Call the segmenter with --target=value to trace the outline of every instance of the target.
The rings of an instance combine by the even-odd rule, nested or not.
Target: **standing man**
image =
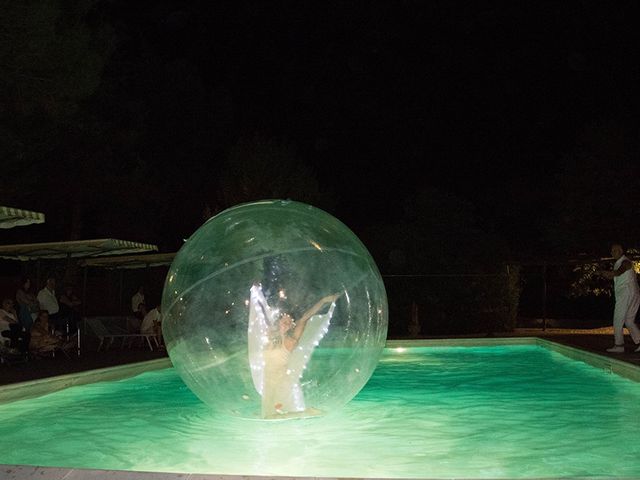
[[[630,259],[624,255],[624,248],[619,244],[613,244],[611,248],[611,254],[615,260],[612,271],[601,271],[599,272],[603,277],[614,280],[615,305],[613,318],[614,340],[614,346],[607,349],[607,352],[614,353],[624,353],[624,333],[623,328],[626,326],[634,343],[640,345],[640,330],[635,323],[635,317],[638,311],[640,304],[640,294],[636,274]],[[640,346],[635,351],[640,353]]]
[[[37,299],[41,310],[45,310],[48,312],[50,321],[56,331],[63,333],[66,328],[66,320],[61,313],[55,291],[56,285],[56,279],[50,276],[46,281],[45,287],[38,292]]]

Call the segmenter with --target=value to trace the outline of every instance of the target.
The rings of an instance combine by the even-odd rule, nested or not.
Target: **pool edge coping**
[[[640,383],[640,366],[614,358],[579,348],[537,337],[532,337],[536,339],[536,343],[572,359],[586,363],[596,368],[603,369],[609,373],[616,374],[624,378]]]
[[[630,380],[640,383],[640,366],[614,358],[544,338],[532,336],[532,337],[474,337],[443,339],[389,340],[386,345],[387,348],[396,348],[404,346],[403,342],[412,341],[411,345],[415,347],[440,345],[449,347],[462,346],[478,346],[519,345],[538,345],[577,361],[581,361],[593,367],[613,373]]]
[[[0,387],[0,405],[14,401],[27,399],[54,392],[75,386],[102,381],[120,380],[134,376],[144,372],[172,366],[170,358],[164,358],[122,365],[83,371],[4,385]]]

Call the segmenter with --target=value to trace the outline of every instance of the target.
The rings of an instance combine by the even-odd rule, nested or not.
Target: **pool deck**
[[[119,349],[97,352],[94,344],[87,344],[79,358],[68,359],[60,355],[55,358],[50,358],[30,361],[25,363],[9,365],[4,364],[0,365],[0,385],[4,385],[68,374],[158,359],[167,357],[165,350],[151,351],[143,348]],[[635,365],[640,367],[640,353],[633,353],[635,347],[626,334],[626,352],[622,354],[611,354],[606,352],[606,348],[610,347],[613,343],[613,335],[611,327],[591,330],[548,328],[544,330],[537,328],[518,329],[512,332],[494,334],[491,338],[536,337],[546,339],[551,341],[608,357]],[[467,335],[442,337],[424,336],[418,337],[424,339],[486,338],[486,335]],[[404,340],[410,337],[390,337],[389,340]]]

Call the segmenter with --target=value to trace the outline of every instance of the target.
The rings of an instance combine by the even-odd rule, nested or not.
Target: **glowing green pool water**
[[[518,346],[409,348],[400,352],[388,348],[369,383],[343,411],[325,417],[283,422],[267,422],[218,417],[186,388],[172,368],[149,372],[130,379],[75,387],[31,400],[20,401],[0,406],[0,463],[106,469],[258,475],[359,477],[468,478],[601,476],[640,477],[640,384],[573,360],[537,345]]]

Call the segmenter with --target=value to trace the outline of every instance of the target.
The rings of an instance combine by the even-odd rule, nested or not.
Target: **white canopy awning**
[[[20,209],[4,206],[0,206],[0,228],[7,229],[19,226],[44,223],[45,217],[43,213]]]
[[[177,253],[157,253],[153,254],[127,255],[114,257],[91,258],[82,260],[78,263],[82,267],[90,267],[112,269],[136,269],[150,267],[169,266]]]
[[[99,257],[110,255],[128,254],[157,251],[157,246],[148,244],[116,239],[96,239],[92,240],[84,240],[26,244],[0,245],[0,258],[24,261],[42,259]]]

